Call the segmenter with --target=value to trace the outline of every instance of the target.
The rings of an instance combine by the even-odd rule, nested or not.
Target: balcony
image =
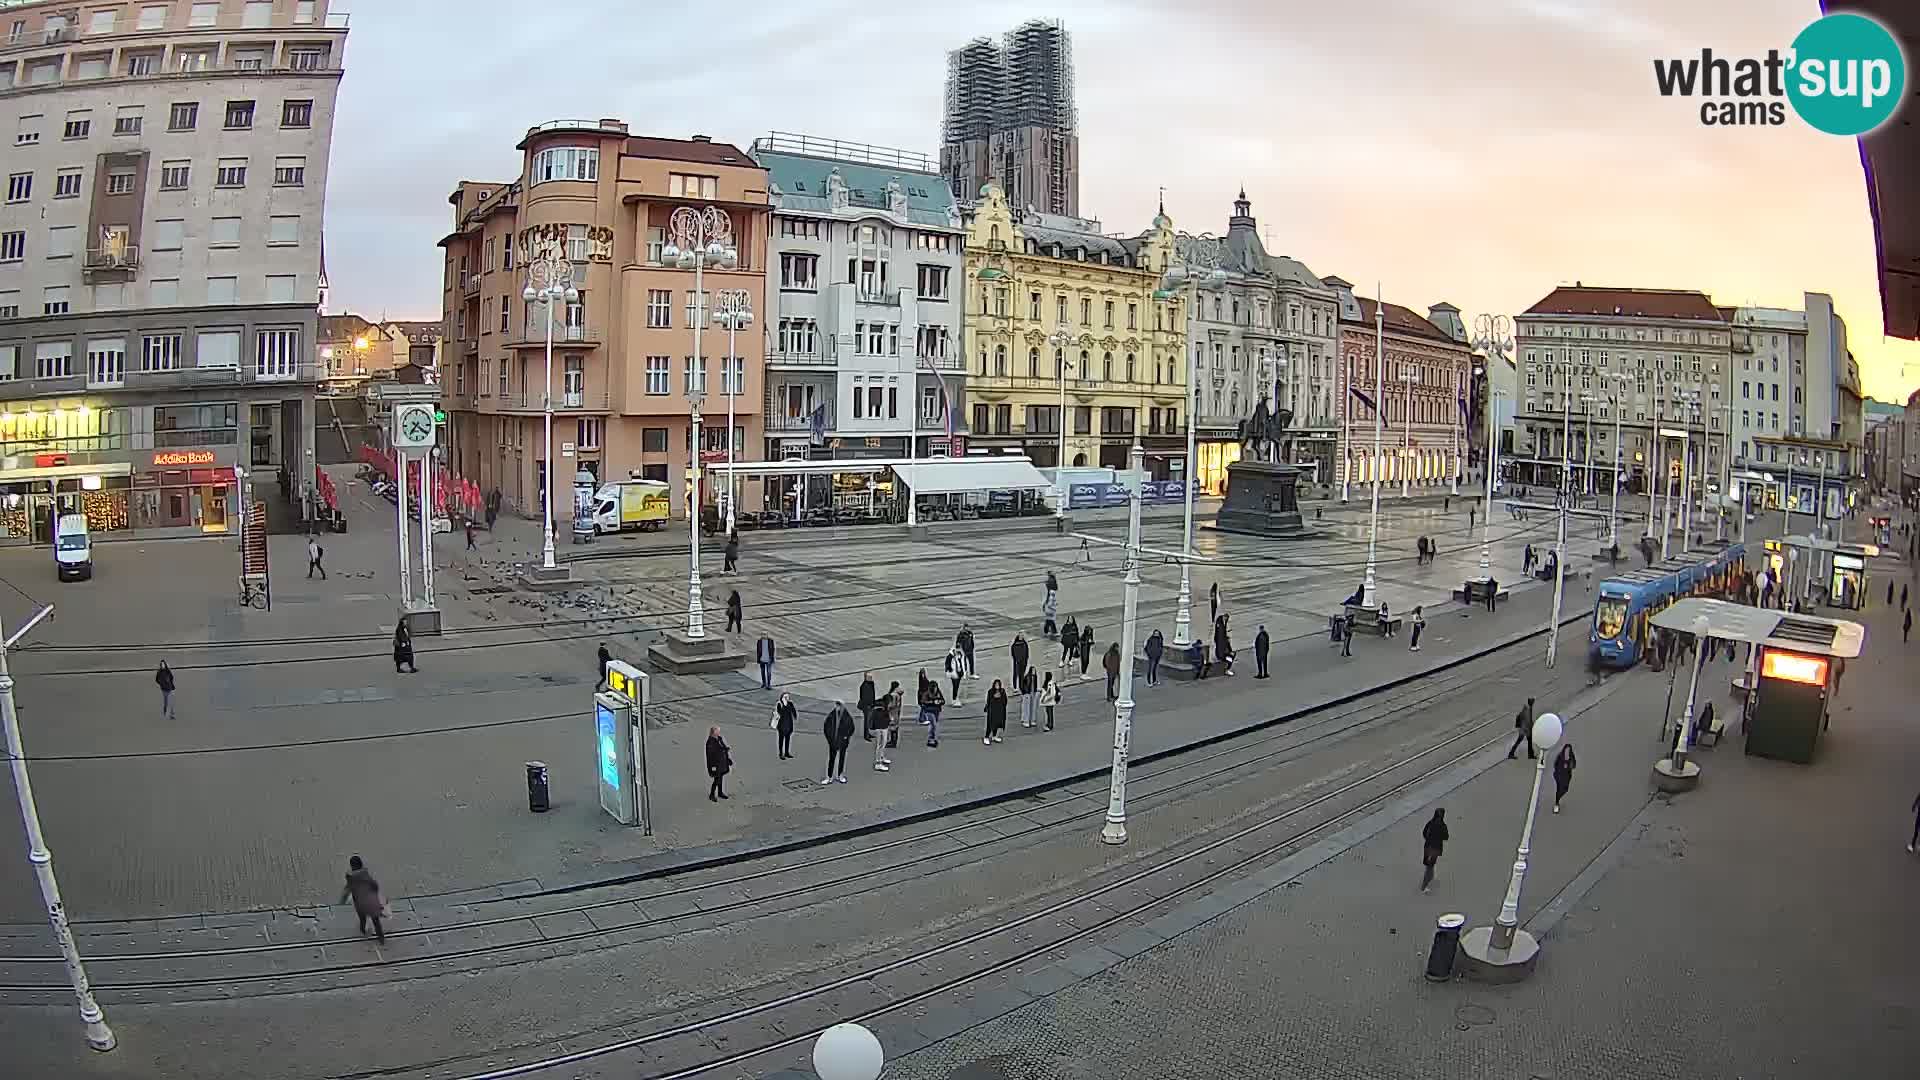
[[[834,367],[837,359],[834,355],[814,352],[774,351],[767,355],[766,361],[769,366],[822,367]]]
[[[770,412],[764,417],[764,430],[769,433],[810,433],[812,429],[812,419],[808,416],[790,417],[783,412],[778,413]],[[832,408],[828,408],[824,421],[824,429],[832,430],[836,423]]]
[[[121,244],[102,248],[88,248],[83,270],[86,274],[130,273],[139,267],[139,250],[137,246]]]
[[[889,307],[900,307],[900,294],[896,291],[875,291],[865,288],[861,288],[856,291],[856,302],[863,305]]]
[[[576,390],[557,392],[553,398],[553,407],[556,412],[567,411],[606,412],[609,407],[609,395],[605,390],[597,391]],[[497,394],[492,398],[496,411],[530,412],[545,412],[544,397],[539,388]]]
[[[469,297],[477,295],[481,289],[481,275],[477,273],[472,273],[461,276],[460,286],[462,294]]]
[[[942,355],[919,353],[915,357],[921,366],[939,371],[964,372],[965,368],[965,362],[964,357],[957,355]]]
[[[565,344],[580,345],[591,347],[599,345],[601,340],[596,327],[556,324],[553,328],[553,341],[556,346]],[[508,342],[506,347],[510,349],[544,348],[546,344],[546,329],[544,325],[527,328],[525,336],[521,340]]]

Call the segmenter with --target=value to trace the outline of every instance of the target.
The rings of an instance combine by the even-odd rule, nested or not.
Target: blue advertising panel
[[[633,726],[634,704],[615,693],[600,693],[595,695],[594,773],[601,807],[618,822],[629,825],[637,823],[639,812],[639,793],[636,789],[634,745],[629,729]]]

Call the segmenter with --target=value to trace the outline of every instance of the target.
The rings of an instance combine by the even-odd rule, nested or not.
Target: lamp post
[[[1363,581],[1361,603],[1364,608],[1377,611],[1376,578],[1376,557],[1380,484],[1380,464],[1384,418],[1384,304],[1381,285],[1376,284],[1376,392],[1374,402],[1374,448],[1371,466],[1372,480],[1367,559]]]
[[[1538,954],[1538,942],[1519,928],[1519,905],[1529,858],[1542,781],[1551,753],[1563,736],[1563,722],[1557,714],[1549,712],[1540,715],[1532,722],[1531,737],[1538,754],[1521,836],[1511,873],[1498,915],[1492,927],[1477,928],[1463,938],[1462,946],[1475,970],[1482,972],[1505,971],[1504,975],[1488,975],[1494,981],[1506,981],[1531,970]]]
[[[1449,366],[1453,387],[1454,400],[1451,457],[1449,469],[1449,496],[1458,496],[1460,475],[1463,469],[1462,452],[1462,429],[1464,424],[1465,396],[1464,380],[1460,379],[1462,368],[1458,365]]]
[[[1699,766],[1689,760],[1691,731],[1700,675],[1708,657],[1706,642],[1710,629],[1709,619],[1703,615],[1694,618],[1691,628],[1696,646],[1685,707],[1669,755],[1657,761],[1654,766],[1656,785],[1669,793],[1687,790],[1697,784],[1700,771]]]
[[[1067,507],[1067,487],[1064,480],[1064,470],[1067,466],[1066,453],[1067,416],[1066,409],[1066,373],[1069,363],[1067,348],[1073,337],[1062,323],[1047,338],[1048,343],[1054,348],[1059,389],[1059,403],[1057,421],[1058,448],[1055,471],[1056,505],[1056,518],[1065,519]]]
[[[1187,370],[1186,461],[1181,576],[1176,609],[1174,647],[1184,647],[1192,642],[1191,615],[1192,593],[1190,567],[1193,550],[1193,517],[1197,486],[1196,422],[1199,398],[1196,355],[1184,358]],[[1188,306],[1189,324],[1199,317],[1199,289],[1217,290],[1226,284],[1229,275],[1220,267],[1224,257],[1224,244],[1211,234],[1183,235],[1176,237],[1175,252],[1178,260],[1168,266],[1162,278],[1161,289],[1172,292],[1189,285]]]
[[[692,479],[688,498],[689,554],[687,638],[704,640],[703,593],[700,576],[699,513],[702,440],[700,404],[704,396],[705,359],[701,351],[704,297],[703,272],[708,265],[725,270],[737,265],[737,252],[732,246],[732,225],[728,214],[719,207],[696,208],[683,206],[672,211],[661,256],[663,261],[695,272],[692,325],[694,342],[694,368],[690,368],[688,394],[690,413],[690,475]]]
[[[1651,539],[1654,534],[1654,517],[1658,495],[1664,492],[1666,481],[1664,473],[1666,462],[1663,439],[1659,432],[1664,419],[1660,391],[1661,375],[1657,364],[1652,370],[1654,419],[1650,427],[1652,453],[1663,471],[1658,490],[1652,486],[1652,462],[1649,463],[1646,495],[1648,504],[1645,537]]]
[[[1487,429],[1487,457],[1485,463],[1485,499],[1482,516],[1482,543],[1480,567],[1482,580],[1491,580],[1490,558],[1491,504],[1494,496],[1497,471],[1497,394],[1494,386],[1492,365],[1496,361],[1504,362],[1506,350],[1512,346],[1511,323],[1507,316],[1482,314],[1476,318],[1476,347],[1486,352],[1489,358],[1485,365],[1476,365],[1475,374],[1484,373],[1487,391],[1484,419]]]
[[[545,572],[556,570],[555,557],[553,511],[553,479],[555,470],[552,436],[553,414],[551,390],[555,307],[559,302],[575,303],[579,295],[572,283],[572,264],[567,260],[563,244],[555,242],[529,260],[526,266],[527,283],[521,295],[525,304],[542,303],[546,312],[545,367],[542,401],[544,425],[543,446],[543,534],[542,565]],[[405,486],[403,460],[401,466],[401,487]]]
[[[1110,845],[1123,844],[1127,841],[1125,805],[1131,726],[1135,705],[1132,695],[1134,642],[1137,634],[1137,611],[1140,580],[1142,482],[1144,478],[1144,448],[1136,434],[1130,454],[1128,542],[1125,552],[1125,566],[1122,633],[1120,641],[1122,660],[1117,689],[1110,781],[1109,805],[1101,836],[1103,842]]]
[[[1411,428],[1413,389],[1419,382],[1418,373],[1411,368],[1402,371],[1397,378],[1406,388],[1403,418],[1403,444],[1401,456],[1402,488],[1402,499],[1410,498],[1410,482],[1412,469]]]
[[[1622,484],[1623,454],[1621,443],[1621,401],[1625,383],[1631,378],[1624,373],[1613,373],[1606,378],[1618,388],[1611,396],[1611,405],[1614,416],[1613,451],[1613,467],[1611,475],[1612,494],[1610,504],[1608,534],[1610,551],[1618,545],[1618,498]]]
[[[740,388],[738,384],[744,373],[743,365],[739,365],[735,350],[736,333],[752,325],[753,315],[750,295],[746,290],[730,289],[716,293],[713,320],[716,325],[725,327],[728,333],[728,353],[723,377],[728,399],[727,464],[727,514],[726,525],[729,536],[736,530],[737,496],[735,470],[735,398]],[[736,365],[740,370],[736,375]]]

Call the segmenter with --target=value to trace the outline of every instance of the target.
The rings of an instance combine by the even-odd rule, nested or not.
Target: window
[[[921,264],[917,269],[917,298],[928,300],[947,300],[950,268],[943,266]],[[1037,318],[1038,294],[1033,295],[1033,305]]]
[[[645,357],[645,392],[650,395],[667,395],[670,391],[670,357],[663,355]],[[665,429],[647,429],[648,433],[658,430],[660,434],[660,445],[656,448],[661,451],[665,450]]]
[[[857,384],[853,387],[851,397],[852,413],[853,419],[861,419],[865,417],[865,387]]]
[[[66,286],[47,286],[43,291],[43,315],[58,315],[70,313],[70,288]]]
[[[13,381],[17,376],[19,347],[14,345],[0,346],[0,381]]]
[[[250,129],[253,124],[255,103],[251,100],[230,100],[226,104],[224,116],[224,128],[228,130]]]
[[[726,365],[723,371],[723,393],[735,395],[744,394],[744,357],[735,356],[727,359]]]
[[[39,124],[44,118],[42,114],[19,116],[17,123],[14,145],[18,146],[37,145],[40,139]]]
[[[672,306],[670,290],[648,290],[647,327],[656,329],[671,328],[671,314]]]
[[[780,255],[781,288],[790,290],[813,291],[817,290],[817,267],[818,257],[810,254],[795,254],[789,253]]]
[[[668,194],[679,197],[690,198],[713,199],[717,198],[717,177],[671,173],[668,179]]]
[[[48,245],[46,258],[68,258],[75,254],[75,239],[78,230],[76,226],[56,226],[48,228]]]
[[[264,379],[291,379],[297,375],[300,338],[300,331],[296,329],[275,329],[257,331],[255,371],[256,377]]]
[[[210,70],[215,55],[213,49],[183,49],[176,52],[176,70],[180,72],[198,72]]]
[[[143,372],[158,372],[178,370],[180,366],[182,335],[177,332],[144,336],[138,369]]]
[[[12,231],[0,232],[0,262],[14,262],[23,260],[25,252],[25,231]]]
[[[530,176],[533,185],[551,181],[596,181],[598,173],[599,149],[584,147],[552,147],[540,151],[535,154]]]
[[[1080,318],[1080,324],[1083,326],[1092,326],[1092,300],[1084,297],[1081,301]],[[1218,302],[1216,299],[1216,307]]]
[[[97,79],[105,77],[109,72],[111,54],[99,54],[90,56],[77,57],[74,64],[74,79]]]
[[[137,28],[141,30],[156,30],[164,28],[169,10],[168,6],[160,5],[158,6],[144,6],[139,10]]]
[[[269,275],[265,277],[266,291],[266,299],[268,303],[294,303],[297,295],[297,275]]]
[[[248,28],[265,28],[271,26],[273,5],[272,0],[248,0],[243,9],[242,26]]]
[[[76,198],[81,194],[83,178],[83,171],[79,169],[62,169],[56,175],[56,184],[53,197],[57,199]]]
[[[106,188],[106,195],[130,195],[135,191],[135,172],[131,169],[115,168],[109,170]]]
[[[196,336],[196,366],[202,368],[217,368],[234,369],[239,367],[240,334],[236,331],[199,331]],[[167,429],[161,422],[162,407],[155,407],[155,431]]]
[[[704,398],[706,394],[706,366],[705,359],[688,356],[685,359],[685,393],[692,398]]]
[[[306,161],[305,156],[284,156],[275,158],[274,185],[281,187],[304,187],[304,173]],[[506,248],[509,260],[508,270],[510,269],[511,245]]]
[[[114,134],[117,136],[129,136],[141,134],[143,123],[143,108],[136,106],[120,106],[115,119]]]
[[[119,386],[124,384],[126,371],[124,339],[107,339],[98,341],[89,341],[87,345],[88,366],[87,371],[88,385],[93,386]]]
[[[35,350],[35,378],[51,378],[68,377],[73,374],[73,361],[71,344],[63,342],[37,343]]]
[[[24,202],[31,198],[33,174],[29,172],[9,174],[7,192],[7,202],[12,203]]]
[[[18,290],[0,290],[0,319],[18,319],[20,310]]]
[[[197,102],[173,103],[170,108],[169,123],[169,131],[193,131],[197,125],[197,116],[198,106]]]
[[[315,11],[316,5],[314,0],[296,0],[294,22],[301,25],[312,24],[315,20]]]
[[[270,228],[268,242],[269,246],[296,245],[300,242],[300,217],[296,215],[275,215],[270,218]]]
[[[319,70],[327,66],[328,50],[321,48],[291,48],[288,54],[288,64],[291,69],[304,71]]]
[[[309,99],[287,100],[283,102],[283,111],[281,124],[282,128],[307,128],[311,126],[313,101]]]
[[[1063,295],[1056,297],[1056,322],[1064,325],[1068,322],[1067,305],[1067,298]]]
[[[1108,329],[1112,329],[1114,325],[1115,306],[1114,302],[1109,300],[1104,303],[1104,328]]]
[[[164,191],[188,189],[190,181],[190,163],[186,161],[163,161],[161,166],[160,181],[160,189]]]
[[[246,182],[247,162],[246,158],[220,158],[217,165],[215,187],[220,188],[237,188],[244,187]]]
[[[1133,330],[1137,329],[1137,303],[1130,302],[1128,306],[1127,321],[1126,329]]]
[[[240,244],[241,217],[215,217],[210,220],[208,247],[219,248],[236,247]]]
[[[821,221],[805,219],[784,218],[781,221],[781,233],[782,237],[817,239],[821,239]]]
[[[207,277],[207,303],[215,305],[229,305],[237,302],[237,278],[232,276]]]
[[[202,2],[193,4],[190,10],[189,27],[213,27],[217,22],[219,4],[215,2]]]

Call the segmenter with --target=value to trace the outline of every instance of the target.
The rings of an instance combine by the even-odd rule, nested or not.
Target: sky
[[[773,129],[938,153],[947,51],[978,35],[996,35],[1030,17],[1062,18],[1072,33],[1081,142],[1081,209],[1111,232],[1144,230],[1162,189],[1176,229],[1223,232],[1235,193],[1243,185],[1271,250],[1419,311],[1445,299],[1467,314],[1520,312],[1561,284],[1701,289],[1720,304],[1801,307],[1806,290],[1833,295],[1870,395],[1901,402],[1920,382],[1920,344],[1884,339],[1864,181],[1855,141],[1818,133],[1791,116],[1783,127],[1712,128],[1700,124],[1697,103],[1657,95],[1652,60],[1700,54],[1747,56],[1786,46],[1819,12],[1816,0],[1474,0],[1071,0],[904,5],[858,0],[741,0],[712,7],[655,0],[568,0],[539,6],[495,0],[345,0],[352,17],[328,194],[329,310],[400,319],[438,319],[443,265],[435,241],[449,230],[455,183],[517,176],[524,129],[549,119],[620,117],[639,135],[710,135],[744,147]]]

